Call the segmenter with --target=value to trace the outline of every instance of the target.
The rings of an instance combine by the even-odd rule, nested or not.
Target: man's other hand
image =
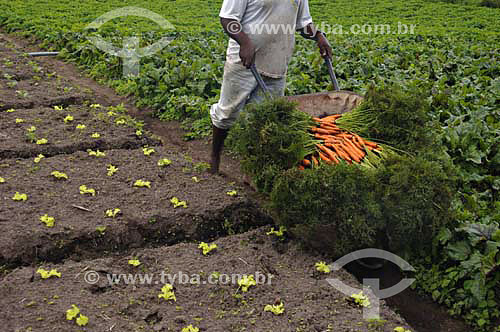
[[[332,50],[332,49],[327,39],[321,32],[317,33],[317,44],[319,48],[321,56],[325,58],[326,57],[327,57],[331,58],[333,53]]]

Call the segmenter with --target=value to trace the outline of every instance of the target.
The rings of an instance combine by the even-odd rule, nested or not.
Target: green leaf
[[[458,261],[462,261],[468,258],[471,252],[471,249],[467,241],[460,241],[455,243],[447,245],[448,254],[451,258]]]

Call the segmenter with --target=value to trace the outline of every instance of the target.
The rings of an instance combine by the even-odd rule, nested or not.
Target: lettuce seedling
[[[141,179],[137,180],[136,180],[134,184],[135,187],[144,187],[151,188],[151,184],[150,181],[145,181]]]
[[[118,115],[116,113],[112,111],[108,111],[107,114],[110,118],[111,117]]]
[[[264,307],[264,311],[267,312],[271,312],[275,315],[279,315],[283,313],[285,309],[284,308],[284,303],[282,302],[281,301],[279,305],[267,305]]]
[[[73,121],[74,119],[74,117],[73,116],[68,114],[63,120],[65,123],[68,123]]]
[[[107,175],[110,176],[114,175],[118,170],[119,169],[111,164],[110,164],[108,165],[107,166]]]
[[[186,201],[181,201],[176,197],[174,197],[169,201],[173,204],[174,208],[180,207],[187,208],[187,205]]]
[[[217,247],[217,245],[215,244],[210,244],[210,245],[204,242],[201,242],[198,247],[199,249],[203,249],[202,250],[203,255],[208,255],[211,251],[216,249]]]
[[[90,157],[91,156],[100,157],[104,157],[107,155],[103,152],[102,152],[99,150],[94,151],[89,149],[88,151],[87,149],[87,151]]]
[[[322,261],[315,263],[316,270],[323,273],[327,274],[331,272],[331,271],[330,267],[324,262]]]
[[[87,316],[80,314],[80,310],[76,305],[72,305],[72,308],[67,310],[66,313],[66,319],[68,320],[72,320],[76,318],[76,321],[75,321],[78,326],[85,326],[87,325],[89,320]]]
[[[60,278],[62,274],[55,269],[51,269],[50,271],[40,268],[36,271],[36,273],[40,274],[41,278],[43,279],[47,279],[51,277],[56,277]]]
[[[12,199],[15,201],[26,201],[28,198],[27,194],[21,194],[18,192],[16,192],[13,197]]]
[[[87,316],[80,314],[80,315],[76,320],[77,325],[80,326],[86,326],[88,324],[89,318]]]
[[[126,120],[124,119],[118,119],[114,122],[118,125],[124,125],[126,122]]]
[[[57,179],[68,179],[68,178],[67,174],[57,171],[53,171],[52,173],[51,171],[51,175],[55,177]]]
[[[39,138],[36,142],[37,145],[44,145],[48,143],[48,140],[44,138],[40,139]]]
[[[149,156],[154,153],[155,153],[155,149],[153,148],[149,148],[145,147],[144,149],[143,147],[143,152],[145,156]]]
[[[194,176],[192,178],[193,182],[198,183],[202,180],[198,179],[198,177]]]
[[[0,178],[0,183],[5,183],[6,182],[5,178],[1,177]]]
[[[73,304],[71,309],[68,309],[66,312],[66,319],[68,320],[72,320],[77,317],[80,314],[80,310],[77,306]]]
[[[364,295],[362,291],[361,292],[356,294],[352,294],[351,297],[354,301],[357,304],[362,307],[369,307],[371,304],[369,298],[365,295]]]
[[[64,107],[62,106],[57,106],[57,105],[53,107],[55,109],[53,110],[60,111],[64,110]]]
[[[36,127],[35,126],[31,126],[26,130],[30,133],[32,133],[36,131]]]
[[[286,232],[286,228],[285,226],[281,226],[280,225],[279,230],[275,231],[273,226],[270,231],[265,234],[267,235],[274,235],[278,237],[282,237],[284,236],[284,232]]]
[[[141,130],[136,130],[135,135],[136,133],[136,136],[140,137],[141,135],[142,137],[143,133]]]
[[[131,259],[133,260],[128,260],[128,264],[133,266],[136,267],[142,264],[141,263],[138,259]]]
[[[76,127],[77,130],[84,130],[86,127],[86,125],[82,124],[78,124]]]
[[[158,296],[158,298],[163,298],[166,300],[172,300],[176,301],[176,297],[173,290],[173,286],[170,284],[166,284],[162,287],[161,292]]]
[[[120,212],[121,214],[121,210],[118,208],[114,208],[116,209],[108,209],[105,213],[106,217],[111,218],[115,218]]]
[[[107,230],[107,227],[105,226],[98,226],[96,227],[96,231],[97,231],[101,234],[99,235],[104,235],[106,230]]]
[[[49,217],[47,213],[39,218],[41,222],[45,224],[48,228],[54,227],[55,223],[55,218],[53,217]]]
[[[38,156],[34,158],[34,163],[39,163],[44,157],[45,159],[45,156],[41,154],[38,155]]]
[[[397,332],[411,332],[411,330],[406,329],[402,327],[397,327],[392,331]]]
[[[18,118],[16,118],[15,121],[16,124],[24,123],[24,119]]]
[[[199,332],[199,328],[195,327],[194,328],[192,324],[188,326],[183,328],[181,331],[182,332]]]
[[[238,280],[238,284],[242,291],[243,292],[247,292],[250,287],[252,286],[256,286],[256,282],[253,275],[243,275],[243,277],[242,278]]]
[[[5,111],[8,113],[12,113],[16,111],[15,109],[9,109]]]
[[[227,195],[232,197],[237,195],[237,191],[236,190],[233,190],[229,191],[226,193]]]
[[[163,158],[159,160],[157,164],[158,166],[162,167],[170,165],[172,162],[172,161],[166,158]]]
[[[97,139],[101,137],[101,135],[100,134],[96,132],[97,133],[94,133],[90,136],[93,138]]]
[[[91,188],[87,188],[86,185],[82,185],[79,187],[80,193],[80,194],[85,195],[85,194],[89,194],[93,196],[95,196],[96,193],[95,190]]]
[[[103,107],[99,104],[91,104],[90,107],[95,109]]]

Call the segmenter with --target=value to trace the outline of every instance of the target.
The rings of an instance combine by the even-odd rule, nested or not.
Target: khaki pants
[[[252,102],[261,102],[264,98],[262,91],[259,87],[251,71],[239,63],[233,63],[225,62],[223,81],[221,89],[221,94],[218,103],[211,106],[210,115],[214,126],[221,129],[228,129],[234,124],[245,105]],[[286,77],[280,78],[272,78],[263,76],[263,79],[269,89],[274,96],[283,96],[286,83]]]

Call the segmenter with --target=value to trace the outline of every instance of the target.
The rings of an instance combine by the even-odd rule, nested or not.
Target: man
[[[254,64],[274,96],[284,96],[287,68],[295,47],[295,31],[299,31],[305,38],[315,40],[323,57],[331,57],[332,50],[325,36],[314,27],[309,9],[308,0],[224,0],[219,16],[222,26],[230,38],[227,52],[220,98],[217,104],[212,105],[210,113],[213,126],[213,137],[211,163],[211,172],[217,175],[219,168],[221,151],[229,128],[233,125],[242,109],[247,103],[260,101],[262,97],[255,79],[249,68]]]

